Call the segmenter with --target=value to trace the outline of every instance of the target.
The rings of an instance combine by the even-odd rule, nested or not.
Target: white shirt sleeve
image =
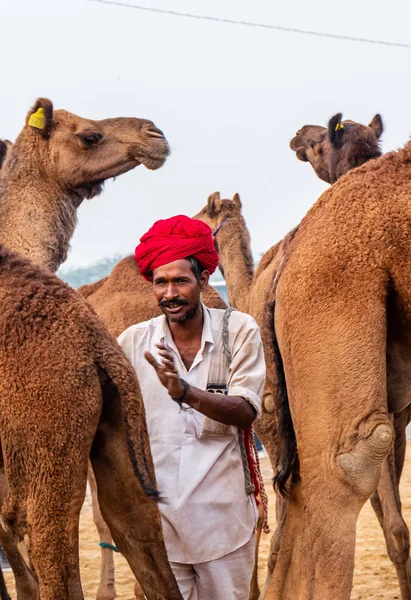
[[[248,319],[243,319],[234,343],[233,348],[232,361],[230,367],[228,385],[228,394],[234,396],[240,396],[247,400],[256,410],[258,417],[261,416],[261,399],[263,392],[265,383],[266,371],[263,347],[259,328],[254,319],[247,315]]]

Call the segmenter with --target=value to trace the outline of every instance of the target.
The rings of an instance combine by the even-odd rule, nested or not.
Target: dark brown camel
[[[90,455],[97,482],[100,506],[117,545],[129,562],[147,597],[154,599],[182,598],[168,563],[157,505],[144,494],[155,495],[155,481],[145,424],[144,409],[134,371],[121,350],[86,301],[45,268],[56,268],[66,256],[69,240],[74,227],[76,210],[84,197],[92,197],[100,192],[105,179],[122,173],[142,163],[151,168],[160,168],[169,152],[163,135],[151,122],[137,119],[109,119],[102,121],[89,121],[63,111],[54,111],[50,101],[39,99],[29,114],[24,128],[3,162],[0,178],[0,237],[12,249],[0,248],[0,293],[2,305],[0,320],[0,403],[1,452],[9,487],[0,512],[7,531],[20,540],[28,536],[30,557],[39,580],[40,599],[83,599],[78,566],[78,519],[86,488],[88,459]]]

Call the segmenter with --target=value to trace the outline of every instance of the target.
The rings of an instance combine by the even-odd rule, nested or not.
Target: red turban
[[[182,215],[178,215],[167,219],[158,221],[140,238],[140,243],[135,250],[135,259],[141,274],[145,279],[150,280],[152,271],[161,266],[191,256],[195,257],[210,274],[216,270],[219,261],[219,257],[215,249],[211,228],[202,221]]]

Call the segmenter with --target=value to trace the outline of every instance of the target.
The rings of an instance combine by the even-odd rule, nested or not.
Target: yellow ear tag
[[[40,107],[35,113],[31,114],[30,119],[29,117],[28,125],[40,129],[44,129],[46,124],[46,119],[44,113],[44,109]]]
[[[341,123],[337,123],[336,128],[335,126],[335,131],[337,131],[341,129],[344,129],[344,125]]]

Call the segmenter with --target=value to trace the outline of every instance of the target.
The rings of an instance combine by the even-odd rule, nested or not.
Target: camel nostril
[[[146,130],[146,133],[152,137],[165,139],[164,138],[164,135],[162,131],[159,129],[153,126],[150,127],[150,128]]]

